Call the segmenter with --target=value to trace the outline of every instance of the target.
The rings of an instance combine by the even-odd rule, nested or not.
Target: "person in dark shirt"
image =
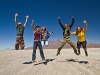
[[[36,26],[35,30],[34,27],[34,20],[32,20],[32,26],[31,24],[34,35],[34,39],[33,48],[32,61],[33,62],[35,62],[36,56],[36,51],[37,47],[38,47],[40,51],[40,55],[43,61],[44,59],[45,61],[45,58],[42,47],[40,37],[42,33],[40,30],[40,26]]]
[[[58,56],[59,55],[61,50],[66,43],[68,43],[73,49],[75,54],[78,55],[76,47],[75,47],[70,38],[70,32],[72,25],[73,27],[74,21],[74,17],[72,17],[72,22],[69,26],[68,23],[65,23],[65,25],[62,24],[59,16],[58,19],[59,23],[63,30],[63,42],[62,40],[61,44],[58,49],[56,56]]]
[[[16,18],[18,15],[19,14],[15,14],[15,19],[14,20],[16,27],[17,32],[17,36],[15,45],[15,49],[18,50],[19,49],[19,45],[21,50],[24,49],[25,46],[24,41],[23,34],[24,36],[24,30],[26,26],[28,19],[29,16],[26,16],[26,20],[24,26],[22,26],[21,22],[16,23],[18,22],[16,22]]]

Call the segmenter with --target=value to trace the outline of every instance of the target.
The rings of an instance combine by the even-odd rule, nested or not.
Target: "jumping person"
[[[24,24],[24,26],[22,26],[21,22],[16,23],[18,22],[16,22],[16,18],[18,15],[19,14],[15,14],[15,19],[14,20],[16,27],[17,32],[17,36],[15,45],[15,49],[18,50],[19,49],[19,45],[21,50],[24,49],[25,46],[24,41],[23,34],[24,36],[24,30],[26,26],[28,19],[29,16],[27,14],[26,19],[26,20]]]
[[[49,32],[47,31],[45,25],[43,28],[42,26],[41,33],[42,31],[41,38],[41,42],[43,48],[44,45],[48,46],[48,38],[52,35],[53,31],[51,32]]]
[[[72,22],[68,27],[68,23],[65,23],[65,25],[62,24],[59,16],[58,19],[59,23],[63,30],[63,38],[64,36],[62,43],[61,41],[61,45],[59,47],[56,55],[58,56],[59,55],[61,50],[66,43],[68,43],[73,49],[75,54],[78,55],[76,47],[74,45],[71,40],[70,35],[70,30],[74,23],[74,17],[72,17]]]
[[[85,36],[86,31],[88,26],[86,20],[84,20],[83,23],[85,24],[85,28],[83,28],[80,26],[79,25],[76,29],[76,32],[71,32],[71,34],[73,34],[77,36],[78,41],[77,42],[77,46],[78,52],[80,55],[80,50],[81,46],[81,44],[83,48],[86,56],[88,56],[87,49],[86,45],[87,43]]]
[[[45,59],[42,47],[40,37],[42,33],[40,30],[40,26],[36,26],[35,30],[34,27],[34,20],[32,20],[32,26],[31,24],[34,35],[34,39],[33,48],[32,61],[33,62],[34,62],[36,58],[36,50],[38,46],[40,51],[40,55],[42,59],[42,60],[46,60]]]

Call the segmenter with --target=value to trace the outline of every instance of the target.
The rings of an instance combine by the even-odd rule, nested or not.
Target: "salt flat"
[[[57,49],[44,49],[44,54],[46,58],[46,61],[41,61],[41,59],[40,55],[39,50],[37,50],[37,54],[36,61],[35,63],[30,63],[32,56],[32,51],[34,50],[1,50],[0,53],[0,75],[100,75],[100,48],[89,48],[88,51],[89,56],[87,57],[86,57],[82,48],[81,53],[82,54],[78,56],[74,54],[73,49],[62,49],[61,54],[59,56],[55,56],[56,54]]]

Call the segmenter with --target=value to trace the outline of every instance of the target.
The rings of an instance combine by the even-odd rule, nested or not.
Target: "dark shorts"
[[[82,41],[84,42],[77,42],[77,48],[80,49],[82,45],[83,48],[86,48],[87,41]]]

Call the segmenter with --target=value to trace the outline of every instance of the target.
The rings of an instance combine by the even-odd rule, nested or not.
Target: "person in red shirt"
[[[40,51],[40,55],[43,61],[44,59],[45,61],[45,58],[42,47],[40,39],[40,37],[42,33],[40,30],[40,26],[36,26],[35,30],[34,27],[34,20],[32,20],[32,26],[31,24],[34,35],[34,39],[33,48],[32,61],[33,62],[34,62],[36,58],[36,51],[37,47],[38,47]]]

